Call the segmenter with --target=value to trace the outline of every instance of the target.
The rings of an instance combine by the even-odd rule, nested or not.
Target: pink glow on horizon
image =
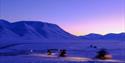
[[[107,17],[105,18],[100,18],[96,19],[98,18],[92,19],[87,19],[89,20],[85,23],[81,21],[79,22],[74,22],[73,25],[67,24],[64,25],[66,26],[61,26],[62,28],[68,32],[72,33],[70,34],[81,35],[85,35],[91,33],[96,33],[104,35],[104,34],[111,33],[118,33],[125,32],[125,25],[124,18],[122,17],[108,17],[110,18]]]

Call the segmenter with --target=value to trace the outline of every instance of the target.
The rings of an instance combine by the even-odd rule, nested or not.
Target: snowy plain
[[[63,30],[62,28],[55,24],[37,21],[22,21],[11,23],[5,20],[0,20],[0,63],[125,63],[125,33],[115,34],[108,34],[104,36],[101,36],[96,34],[92,34],[88,35],[85,37],[83,36],[80,38],[77,36],[71,34]],[[98,51],[103,48],[105,48],[112,56],[112,60],[99,60],[95,59],[95,57]],[[67,50],[67,57],[58,57],[59,51],[60,49],[64,49]],[[52,49],[53,51],[51,52],[55,55],[49,56],[46,55],[48,49]],[[93,40],[98,38],[103,37],[103,39],[97,40]],[[85,38],[90,39],[92,38],[92,40],[86,40],[87,39]],[[91,45],[95,46],[97,47],[91,47]]]
[[[24,43],[21,42],[23,44],[16,45],[14,46],[1,49],[0,48],[0,52],[10,52],[22,50],[29,50],[27,51],[33,50],[34,53],[28,55],[24,55],[8,56],[0,56],[0,63],[20,63],[18,62],[23,63],[125,63],[125,45],[124,47],[125,42],[123,41],[105,41],[103,40],[93,41],[73,40],[66,40],[56,41],[52,40],[52,41],[39,42],[38,40],[38,42],[34,41],[36,42],[30,41],[24,41]],[[111,60],[98,60],[93,57],[95,57],[97,53],[96,52],[102,48],[106,48],[110,54],[112,54],[113,59]],[[58,49],[66,49],[67,51],[67,57],[61,58],[62,57],[58,57],[58,51],[59,53]],[[47,49],[57,49],[57,51],[54,51],[52,56],[48,56],[46,53]],[[91,48],[90,45],[94,45],[98,48]],[[25,43],[29,43],[32,42],[31,44],[25,44]],[[40,49],[40,52],[35,52],[38,51],[39,51]],[[16,42],[20,43],[19,41]],[[2,45],[5,43],[1,44]]]

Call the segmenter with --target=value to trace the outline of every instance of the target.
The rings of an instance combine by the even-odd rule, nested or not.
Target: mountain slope
[[[117,34],[111,33],[104,35],[97,34],[91,33],[93,34],[89,34],[84,36],[79,36],[79,38],[89,40],[125,40],[125,33],[121,33]]]
[[[104,35],[96,34],[92,33],[84,36],[80,36],[78,37],[71,34],[65,31],[61,28],[58,25],[44,22],[36,21],[20,21],[12,23],[7,22],[9,21],[3,20],[1,18],[0,23],[0,40],[6,39],[6,40],[10,39],[9,40],[11,39],[12,41],[18,37],[19,38],[21,39],[18,41],[29,40],[42,40],[40,41],[45,40],[58,40],[62,39],[63,40],[71,39],[75,39],[90,40],[125,40],[125,33],[115,34],[112,33]],[[8,38],[9,37],[11,38]]]
[[[20,21],[12,23],[7,22],[9,21],[4,20],[0,20],[0,31],[5,31],[6,28],[7,29],[6,32],[10,32],[11,30],[11,33],[7,33],[6,37],[7,36],[10,36],[11,38],[16,38],[16,36],[15,37],[11,37],[12,36],[15,34],[15,35],[19,36],[22,40],[33,40],[42,39],[40,40],[48,39],[46,40],[55,39],[59,39],[57,40],[62,39],[76,39],[77,37],[65,31],[58,26],[59,25],[48,23],[37,21]],[[3,35],[1,34],[6,34],[1,32],[0,34]],[[0,41],[2,38],[4,37],[0,37]],[[4,27],[5,29],[3,29]],[[5,36],[4,38],[6,38]]]

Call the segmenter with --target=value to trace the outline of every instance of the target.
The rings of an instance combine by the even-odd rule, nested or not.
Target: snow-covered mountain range
[[[63,40],[74,39],[89,40],[125,40],[125,33],[115,34],[111,33],[106,35],[95,34],[93,33],[83,36],[76,36],[69,33],[65,31],[61,28],[58,25],[44,22],[36,21],[20,21],[11,23],[8,21],[1,19],[0,22],[0,41],[4,41],[9,40],[7,41],[13,40],[11,41],[16,40],[54,40],[52,39],[57,40],[61,40],[59,39]]]
[[[80,36],[81,39],[94,40],[120,40],[125,41],[125,33],[118,33],[120,34],[111,33],[104,35],[96,34],[92,33],[84,36]]]
[[[51,39],[74,39],[77,37],[65,31],[58,26],[59,25],[48,23],[37,21],[22,21],[11,23],[5,20],[0,20],[0,40],[11,40],[18,39],[27,40],[31,40],[42,39],[40,40],[48,39],[46,40]]]

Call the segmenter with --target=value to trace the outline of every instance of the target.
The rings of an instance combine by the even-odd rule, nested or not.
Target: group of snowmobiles
[[[96,54],[95,58],[103,60],[110,59],[112,59],[112,55],[108,53],[106,49],[101,49],[97,52],[97,56]],[[67,56],[67,52],[64,48],[62,51],[61,49],[58,56],[61,57],[66,57]],[[47,53],[48,55],[52,55],[52,51],[50,50],[48,50]]]
[[[59,55],[59,57],[66,57],[67,55],[66,50],[64,49],[62,50],[60,50]],[[52,51],[50,50],[48,50],[47,53],[48,55],[52,55]]]

